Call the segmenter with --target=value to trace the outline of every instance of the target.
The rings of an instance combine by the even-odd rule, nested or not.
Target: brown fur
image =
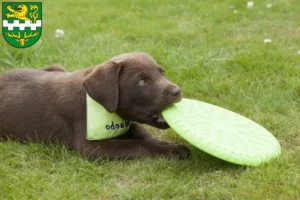
[[[81,155],[90,160],[107,157],[111,159],[163,156],[174,158],[184,158],[188,156],[189,152],[185,146],[162,141],[153,138],[139,123],[144,123],[159,128],[168,128],[167,123],[159,117],[162,110],[173,103],[180,101],[181,97],[180,89],[163,76],[163,69],[148,55],[144,53],[131,53],[117,56],[98,66],[89,68],[74,72],[67,72],[62,66],[49,66],[39,70],[27,69],[16,69],[0,75],[0,137],[5,138],[9,137],[24,140],[59,142],[70,148],[78,151]],[[124,136],[107,140],[91,141],[86,140],[86,103],[85,98],[86,92],[109,111],[118,113],[123,118],[133,122],[129,130]],[[140,79],[147,81],[142,85],[137,84]]]

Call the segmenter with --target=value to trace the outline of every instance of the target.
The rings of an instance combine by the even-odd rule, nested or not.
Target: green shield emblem
[[[8,43],[14,47],[19,48],[26,48],[31,46],[37,42],[41,36],[42,32],[42,2],[2,2],[2,33],[5,39]]]

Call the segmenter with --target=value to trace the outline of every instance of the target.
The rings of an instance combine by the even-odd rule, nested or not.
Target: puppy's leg
[[[67,72],[67,71],[64,67],[57,65],[55,66],[47,66],[39,69],[39,70],[52,72],[55,71]]]
[[[189,151],[185,146],[181,145],[171,145],[173,144],[166,145],[162,145],[153,140],[134,139],[122,140],[110,139],[108,140],[94,141],[90,141],[75,145],[75,149],[78,150],[81,155],[85,158],[90,161],[94,161],[100,158],[107,158],[112,160],[117,159],[131,159],[145,157],[159,157],[157,156],[163,157],[181,159],[188,157]]]
[[[131,159],[143,157],[156,157],[158,156],[163,157],[180,159],[185,158],[189,156],[189,150],[183,145],[178,145],[170,143],[162,144],[152,137],[144,139],[145,138],[111,139],[95,141],[88,141],[85,137],[85,133],[75,131],[78,133],[74,136],[73,143],[73,148],[79,152],[82,156],[91,161],[101,158],[116,159]],[[81,128],[76,130],[82,130],[82,126]]]

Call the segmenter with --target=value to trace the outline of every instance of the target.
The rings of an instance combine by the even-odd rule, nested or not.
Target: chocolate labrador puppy
[[[180,88],[166,79],[164,75],[164,71],[147,53],[130,53],[117,56],[97,66],[74,72],[68,72],[61,66],[49,66],[38,70],[28,69],[16,69],[0,75],[0,138],[12,138],[22,140],[59,142],[74,150],[78,151],[82,156],[91,161],[101,158],[118,159],[131,159],[139,157],[148,157],[163,156],[171,158],[185,158],[189,155],[189,151],[184,145],[178,145],[156,139],[149,134],[140,124],[147,124],[164,130],[169,127],[161,115],[162,110],[172,104],[181,100],[181,93]],[[132,121],[130,127],[126,134],[112,139],[96,140],[86,140],[87,127],[86,114],[86,94],[110,112],[114,112],[124,119]]]

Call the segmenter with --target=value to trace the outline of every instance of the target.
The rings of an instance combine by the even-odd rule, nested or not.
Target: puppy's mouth
[[[161,113],[157,114],[154,114],[150,116],[150,122],[151,120],[150,125],[151,125],[158,128],[162,129],[166,129],[170,127],[169,126],[163,117]]]
[[[155,113],[150,115],[148,119],[149,119],[150,123],[148,123],[148,124],[157,128],[164,129],[170,128],[170,127],[162,115],[162,111],[175,103],[177,103],[181,101],[182,97],[180,95],[180,97],[176,99],[176,100],[169,104],[160,104],[160,109],[156,110],[156,112]]]
[[[152,118],[156,121],[154,122],[161,123],[166,123],[165,119],[163,118],[162,114],[155,114],[151,116],[153,117]]]

